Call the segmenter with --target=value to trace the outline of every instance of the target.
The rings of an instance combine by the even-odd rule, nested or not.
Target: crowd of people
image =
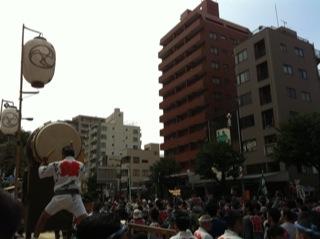
[[[80,192],[81,177],[84,172],[83,164],[74,159],[75,154],[72,145],[68,145],[62,148],[62,160],[50,163],[44,158],[38,170],[39,178],[52,177],[54,181],[54,195],[42,212],[35,226],[33,238],[38,238],[44,229],[49,218],[64,209],[74,215],[76,227],[73,234],[79,239],[85,238],[100,239],[119,239],[125,236],[140,238],[159,239],[163,237],[161,228],[169,229],[171,239],[236,239],[240,238],[249,239],[293,239],[297,238],[306,239],[320,238],[320,201],[295,199],[290,199],[277,192],[270,198],[262,196],[248,200],[232,195],[225,197],[209,197],[203,199],[195,195],[187,200],[177,197],[172,197],[165,199],[139,199],[129,202],[122,198],[116,199],[109,199],[101,203],[81,197]],[[0,239],[10,239],[18,230],[22,215],[22,206],[5,193],[0,191]],[[140,233],[135,229],[127,233],[127,224],[132,225],[143,225],[148,233]],[[160,230],[147,230],[151,228],[157,228]],[[56,233],[56,238],[59,238],[59,233]],[[32,234],[28,232],[29,239]]]
[[[159,239],[163,236],[155,232],[144,233],[132,232],[128,234],[128,223],[170,229],[174,232],[171,239],[236,239],[240,238],[249,239],[301,239],[311,239],[320,238],[320,202],[312,200],[303,201],[284,199],[279,193],[270,199],[263,196],[256,199],[244,202],[238,197],[228,197],[217,199],[211,197],[206,200],[194,196],[187,200],[175,197],[169,200],[162,199],[150,200],[145,199],[128,202],[123,199],[115,200],[110,199],[103,203],[96,202],[89,204],[88,200],[84,199],[85,205],[92,205],[86,208],[88,216],[77,225],[74,235],[79,239],[86,238],[98,238],[119,239],[125,237]],[[0,196],[0,239],[10,239],[18,229],[22,213],[20,204],[1,191]]]

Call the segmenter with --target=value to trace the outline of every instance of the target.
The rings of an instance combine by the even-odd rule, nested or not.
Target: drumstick
[[[45,158],[48,158],[54,153],[55,149],[56,148],[53,149],[50,151],[49,152]]]

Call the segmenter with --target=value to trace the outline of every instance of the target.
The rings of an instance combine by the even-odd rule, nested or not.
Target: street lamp
[[[21,130],[22,110],[22,106],[23,94],[37,94],[39,91],[23,91],[23,76],[30,83],[32,87],[37,88],[42,88],[53,78],[55,67],[56,54],[53,46],[42,37],[42,33],[36,30],[26,27],[23,23],[22,29],[21,52],[20,77],[19,98],[18,119],[17,138],[16,157],[15,180],[15,197],[18,198],[18,183],[20,167],[21,155]],[[38,34],[38,36],[33,39],[24,44],[24,36],[25,30]]]

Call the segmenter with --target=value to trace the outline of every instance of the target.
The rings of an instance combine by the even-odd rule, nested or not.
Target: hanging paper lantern
[[[41,37],[37,37],[32,40],[28,41],[24,46],[23,51],[23,74],[25,78],[33,87],[38,88],[42,88],[46,84],[52,80],[54,74],[56,57],[54,48],[45,38]]]
[[[18,110],[14,107],[7,107],[9,108],[5,108],[1,113],[0,122],[0,130],[1,130],[3,134],[9,135],[13,135],[17,132],[18,128],[19,120],[19,114]]]

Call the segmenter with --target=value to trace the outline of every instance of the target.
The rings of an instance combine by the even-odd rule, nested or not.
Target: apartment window
[[[256,139],[251,139],[243,141],[243,151],[246,152],[251,152],[256,150],[257,142],[256,144]]]
[[[298,70],[299,78],[299,79],[303,80],[307,80],[308,79],[307,74],[307,72],[305,70],[301,69]]]
[[[123,169],[122,171],[121,169],[121,176],[125,176],[123,177],[128,176],[128,170],[127,169]]]
[[[264,62],[256,66],[257,74],[257,80],[260,81],[264,80],[268,78],[268,66],[267,62]]]
[[[291,65],[285,64],[283,66],[283,70],[285,74],[290,75],[294,74],[293,73],[293,69]]]
[[[265,56],[266,53],[265,42],[263,38],[262,40],[258,42],[254,45],[255,53],[255,58],[257,59],[263,56]]]
[[[240,123],[241,129],[243,129],[254,126],[255,125],[254,116],[255,115],[250,115],[240,118]]]
[[[147,163],[150,162],[146,159],[142,159],[141,162],[143,163]]]
[[[217,34],[213,32],[210,32],[209,34],[209,38],[215,40],[217,39]]]
[[[287,88],[287,93],[288,97],[293,99],[297,99],[296,90],[293,88],[287,87],[286,90]]]
[[[264,111],[261,113],[262,119],[262,123],[263,129],[269,128],[273,126],[274,124],[274,122],[273,109],[269,109],[269,110]]]
[[[149,170],[142,170],[142,176],[146,177],[149,176]]]
[[[246,93],[242,95],[240,95],[238,99],[239,99],[239,106],[241,107],[252,103],[252,101],[251,92],[247,92],[249,93]]]
[[[271,134],[273,135],[269,135],[264,137],[265,145],[264,147],[265,155],[268,156],[272,154],[273,154],[274,150],[274,147],[277,139],[275,134]]]
[[[270,85],[266,85],[268,86],[265,86],[261,88],[259,88],[260,105],[262,105],[267,104],[272,102],[271,93]]]
[[[287,52],[287,48],[286,44],[282,43],[280,43],[280,48],[281,52]]]
[[[247,53],[247,49],[244,49],[235,56],[235,63],[238,64],[247,59],[248,57]]]
[[[220,37],[221,40],[226,40],[228,38],[226,36],[222,35]]]
[[[311,93],[309,92],[302,91],[301,94],[302,100],[307,102],[311,102]]]
[[[212,78],[212,83],[216,85],[220,85],[221,83],[221,79],[217,78]]]
[[[137,137],[133,137],[133,141],[136,142],[138,142],[138,138]]]
[[[300,47],[296,47],[295,46],[294,51],[297,56],[303,57],[304,56],[304,52],[303,49],[299,48]]]
[[[223,98],[223,94],[220,92],[213,92],[213,98],[216,100],[221,100]]]
[[[219,63],[213,61],[212,63],[211,61],[211,68],[215,69],[219,69]]]
[[[244,83],[248,81],[249,81],[249,71],[247,70],[237,75],[237,84],[239,85]]]
[[[219,53],[219,52],[218,48],[214,47],[211,47],[210,49],[210,53],[215,54],[213,55],[218,55]]]
[[[133,169],[133,176],[135,177],[139,177],[140,175],[140,170],[138,169]]]
[[[271,134],[271,135],[264,136],[264,140],[265,144],[272,144],[276,143],[277,139],[277,136],[275,134]]]
[[[138,157],[133,157],[133,163],[135,164],[139,164],[140,162],[140,158]]]
[[[138,134],[138,130],[136,129],[134,129],[133,132],[133,134]]]

